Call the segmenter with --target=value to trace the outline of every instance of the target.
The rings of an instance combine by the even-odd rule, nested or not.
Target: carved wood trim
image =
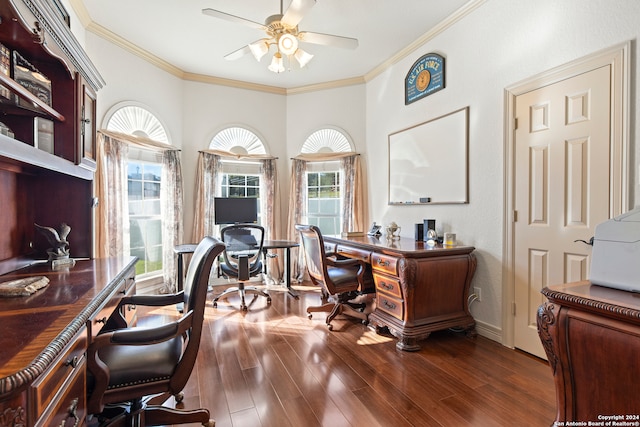
[[[640,310],[601,301],[582,297],[552,290],[548,288],[544,288],[541,292],[550,300],[553,300],[559,302],[565,302],[572,306],[584,308],[586,307],[591,308],[604,314],[610,313],[612,315],[618,318],[623,318],[627,321],[631,319],[640,321]]]
[[[552,336],[550,329],[551,328],[556,326],[556,316],[558,309],[551,303],[544,303],[538,308],[537,317],[537,324],[538,334],[541,340],[541,341],[554,375],[556,374],[556,367],[558,362],[558,358],[554,350],[554,346]]]
[[[8,408],[3,411],[0,415],[0,427],[27,427],[26,416],[26,410],[20,406],[16,408]]]

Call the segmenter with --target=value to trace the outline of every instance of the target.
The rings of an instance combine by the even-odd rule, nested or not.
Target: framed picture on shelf
[[[34,147],[42,150],[51,154],[54,154],[54,122],[50,120],[39,117],[34,117]]]

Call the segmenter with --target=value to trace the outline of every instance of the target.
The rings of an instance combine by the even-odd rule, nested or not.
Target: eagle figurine
[[[49,255],[49,260],[57,259],[68,258],[69,254],[69,244],[67,240],[67,237],[71,230],[71,227],[65,223],[62,223],[57,231],[54,227],[42,226],[35,223],[34,224],[36,228],[47,240],[52,247],[46,250]]]

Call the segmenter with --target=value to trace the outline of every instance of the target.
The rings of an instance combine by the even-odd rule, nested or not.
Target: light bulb
[[[296,37],[291,34],[286,33],[281,36],[278,41],[278,45],[279,51],[286,55],[291,55],[295,53],[298,48],[298,41]]]

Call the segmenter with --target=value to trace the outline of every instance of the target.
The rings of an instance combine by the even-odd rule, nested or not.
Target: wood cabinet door
[[[77,116],[77,164],[92,170],[96,169],[96,100],[97,98],[95,92],[78,73],[77,78],[78,107]]]

